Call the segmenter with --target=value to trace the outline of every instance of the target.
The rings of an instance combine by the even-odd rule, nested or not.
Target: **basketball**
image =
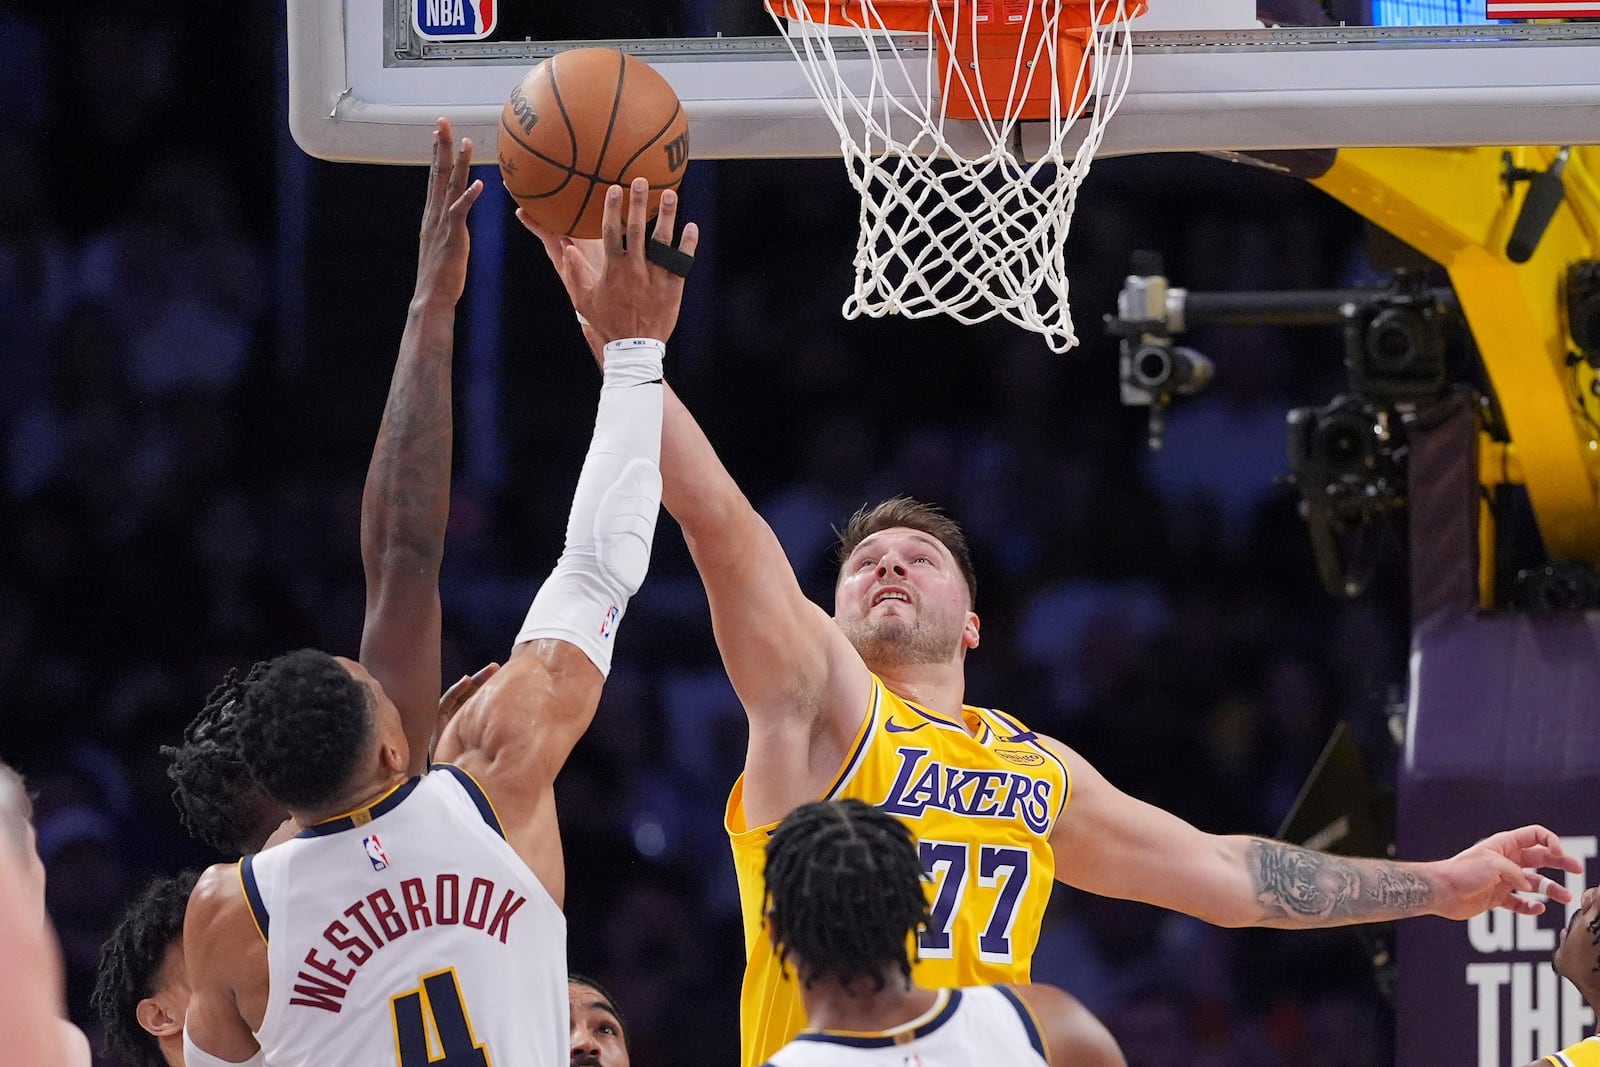
[[[678,188],[688,157],[688,121],[676,94],[664,78],[645,62],[618,50],[582,48],[562,52],[531,69],[511,93],[503,108],[498,145],[498,163],[507,189],[530,218],[545,229],[577,238],[600,237],[605,188],[613,184],[626,185],[641,176],[650,182],[649,211],[653,217],[663,191]]]

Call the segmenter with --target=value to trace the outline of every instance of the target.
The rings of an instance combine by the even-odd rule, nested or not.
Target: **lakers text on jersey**
[[[1070,781],[1066,766],[1025,726],[1000,711],[967,706],[959,721],[928,711],[893,694],[876,677],[865,719],[837,780],[823,799],[857,798],[898,816],[913,829],[927,875],[931,922],[918,941],[914,980],[931,988],[1027,982],[1042,918],[1053,887],[1054,861],[1049,837],[1069,799]],[[799,1032],[806,1022],[796,980],[780,966],[762,925],[764,849],[774,826],[747,827],[743,811],[741,777],[730,796],[726,816],[741,896],[747,957],[741,1004],[742,1064],[757,1067]]]

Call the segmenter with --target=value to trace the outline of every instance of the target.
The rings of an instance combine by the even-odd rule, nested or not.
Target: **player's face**
[[[1574,912],[1553,957],[1553,966],[1557,973],[1571,981],[1581,989],[1587,989],[1591,983],[1600,950],[1596,944],[1596,935],[1590,932],[1600,914],[1600,888],[1590,888],[1585,891],[1580,900],[1581,907]]]
[[[612,1005],[594,989],[580,984],[569,984],[570,1030],[570,1067],[629,1067],[629,1058],[621,1027]]]
[[[870,667],[948,662],[978,644],[978,618],[969,608],[969,592],[963,575],[951,552],[935,538],[921,531],[899,527],[878,531],[862,541],[844,563],[836,590],[835,620]]]
[[[394,763],[394,769],[401,769],[408,765],[409,753],[402,722],[397,707],[387,695],[379,681],[375,678],[358,662],[344,657],[334,657],[354,678],[371,692],[375,740],[381,749],[388,749],[379,756],[387,763]]]

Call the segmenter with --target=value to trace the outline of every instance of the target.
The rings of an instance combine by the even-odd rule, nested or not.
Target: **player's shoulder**
[[[240,861],[209,866],[199,877],[190,895],[185,915],[184,934],[186,948],[211,944],[224,945],[241,936],[254,936],[254,928],[240,878]]]
[[[188,915],[214,912],[241,905],[242,899],[240,892],[240,867],[242,860],[210,865],[199,876],[190,895]]]
[[[1589,1038],[1555,1053],[1549,1054],[1526,1067],[1600,1067],[1600,1034]]]
[[[994,988],[1017,1004],[1024,1017],[1024,1024],[1035,1029],[1042,1039],[1048,1061],[1053,1064],[1069,1064],[1075,1067],[1126,1067],[1126,1062],[1115,1039],[1101,1022],[1077,998],[1055,986],[1036,983],[999,985]]]

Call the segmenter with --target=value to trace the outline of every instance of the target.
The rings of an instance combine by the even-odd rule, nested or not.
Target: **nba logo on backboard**
[[[363,838],[364,849],[375,871],[383,871],[389,867],[389,861],[378,836],[374,834]]]
[[[609,637],[620,614],[619,608],[615,605],[611,605],[607,612],[600,628],[600,636],[604,638]]]
[[[497,25],[499,0],[412,0],[414,29],[419,36],[429,40],[471,40],[484,38],[492,33]]]

